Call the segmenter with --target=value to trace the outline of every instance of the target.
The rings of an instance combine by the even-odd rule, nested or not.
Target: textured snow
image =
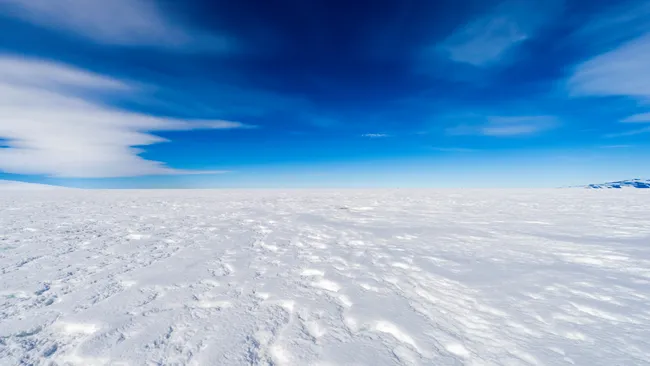
[[[435,191],[60,191],[2,191],[0,197],[0,365],[13,365],[525,365],[650,365],[650,195],[643,190]]]

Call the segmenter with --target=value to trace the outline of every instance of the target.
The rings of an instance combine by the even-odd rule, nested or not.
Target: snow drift
[[[65,190],[56,193],[32,191],[0,192],[0,365],[44,365],[460,365],[637,365],[650,364],[650,196],[641,190],[597,192],[586,190],[494,191],[89,191]]]

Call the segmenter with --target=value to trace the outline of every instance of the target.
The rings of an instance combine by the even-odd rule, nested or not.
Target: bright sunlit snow
[[[149,365],[638,365],[650,363],[650,195],[644,191],[567,189],[531,191],[159,191],[0,191],[0,365]]]

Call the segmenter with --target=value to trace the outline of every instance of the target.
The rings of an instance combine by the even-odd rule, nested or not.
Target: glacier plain
[[[185,190],[107,191],[66,190],[46,191],[0,191],[0,365],[645,365],[650,364],[650,194],[642,190],[553,190]]]

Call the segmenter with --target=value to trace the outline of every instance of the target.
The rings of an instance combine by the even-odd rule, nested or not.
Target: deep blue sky
[[[621,1],[545,0],[500,1],[472,0],[277,1],[5,0],[0,9],[0,178],[89,187],[521,187],[558,186],[650,176],[647,160],[650,144],[650,3],[636,0]]]

